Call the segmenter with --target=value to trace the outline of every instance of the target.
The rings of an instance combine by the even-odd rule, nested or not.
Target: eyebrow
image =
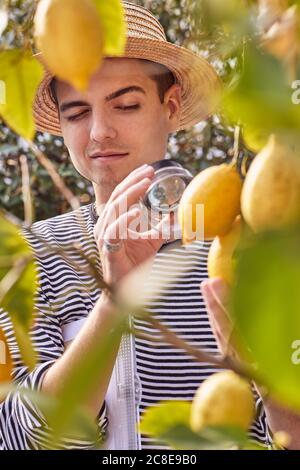
[[[129,87],[122,88],[112,93],[105,97],[105,102],[108,102],[118,97],[130,92],[139,92],[145,94],[146,94],[144,89],[142,87],[138,86],[127,86]],[[59,108],[61,113],[73,107],[84,106],[88,105],[88,103],[84,101],[78,100],[75,101],[65,102],[61,104]]]

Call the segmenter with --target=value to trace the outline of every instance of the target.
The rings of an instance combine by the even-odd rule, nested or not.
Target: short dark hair
[[[156,83],[157,85],[160,102],[163,103],[164,101],[164,97],[166,92],[176,81],[174,76],[173,73],[168,70],[167,73],[161,76],[155,77],[153,79]]]
[[[52,99],[55,103],[58,108],[58,101],[56,89],[56,81],[55,76],[51,81],[49,85],[50,94]]]
[[[163,103],[165,94],[166,92],[176,81],[174,74],[165,66],[161,64],[157,63],[144,59],[138,59],[145,64],[145,68],[146,72],[151,79],[156,82],[159,98],[161,103]]]
[[[149,76],[152,80],[156,82],[159,98],[161,103],[163,103],[165,94],[168,89],[176,82],[175,76],[168,68],[161,64],[155,63],[151,61],[144,59],[140,59],[144,64]],[[49,87],[51,96],[57,107],[58,107],[58,101],[56,89],[56,81],[55,76],[51,81]]]

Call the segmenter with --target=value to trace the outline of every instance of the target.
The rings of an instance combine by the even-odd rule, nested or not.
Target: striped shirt
[[[23,234],[34,251],[38,270],[39,285],[35,303],[36,320],[31,334],[39,359],[38,365],[30,373],[22,362],[8,315],[0,309],[0,327],[5,332],[15,365],[13,376],[15,382],[26,388],[39,390],[45,373],[64,353],[64,340],[62,332],[65,326],[73,322],[86,318],[93,308],[101,292],[94,277],[86,273],[87,263],[78,253],[78,248],[94,261],[101,273],[101,263],[93,231],[95,222],[91,204],[74,211],[32,224],[32,230],[38,235],[38,239],[23,228]],[[207,277],[207,258],[210,242],[195,242],[186,248],[178,241],[163,245],[156,255],[144,286],[143,296],[145,308],[161,322],[193,346],[218,355],[218,348],[210,326],[199,284]],[[200,383],[217,370],[211,365],[197,362],[182,350],[173,347],[163,341],[157,342],[160,333],[144,319],[134,319],[136,368],[141,387],[140,410],[141,417],[146,408],[162,400],[192,400]],[[0,449],[45,449],[48,443],[49,429],[41,410],[24,395],[15,391],[10,393],[0,405]],[[266,445],[270,445],[265,414],[260,397],[256,397],[257,416],[250,430],[251,437]],[[95,447],[95,443],[76,439],[66,435],[61,448],[68,449],[89,449]],[[109,427],[105,403],[98,416],[99,442]],[[141,449],[168,448],[149,437],[141,435]],[[64,257],[52,252],[43,246],[42,239],[54,247],[63,249]],[[146,339],[138,333],[147,334]]]

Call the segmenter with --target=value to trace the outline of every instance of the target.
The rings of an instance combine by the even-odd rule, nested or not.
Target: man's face
[[[86,91],[81,93],[65,82],[57,81],[56,91],[60,110],[60,120],[63,137],[75,167],[80,174],[94,183],[94,187],[101,186],[102,191],[107,189],[108,193],[134,169],[143,164],[152,162],[164,158],[167,146],[168,134],[176,129],[179,121],[180,107],[180,90],[178,85],[174,85],[166,92],[164,104],[160,102],[156,82],[149,77],[148,71],[144,66],[144,62],[134,59],[113,58],[105,59],[101,67],[93,76]],[[125,154],[119,157],[107,157],[106,154]],[[100,158],[92,158],[97,154],[105,154]]]

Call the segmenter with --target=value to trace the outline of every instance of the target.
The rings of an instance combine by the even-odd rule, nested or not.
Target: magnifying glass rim
[[[180,201],[181,195],[178,200],[178,201],[170,205],[166,204],[167,207],[168,205],[168,209],[162,210],[161,207],[154,206],[151,204],[147,204],[146,200],[147,201],[149,200],[148,196],[156,185],[161,183],[168,179],[173,177],[177,177],[181,179],[184,183],[185,184],[185,188],[184,189],[187,187],[188,183],[187,184],[181,176],[182,175],[175,175],[177,174],[172,175],[168,175],[166,174],[159,182],[155,181],[150,185],[143,199],[143,202],[146,207],[155,211],[158,212],[168,213],[169,212],[178,206]]]

